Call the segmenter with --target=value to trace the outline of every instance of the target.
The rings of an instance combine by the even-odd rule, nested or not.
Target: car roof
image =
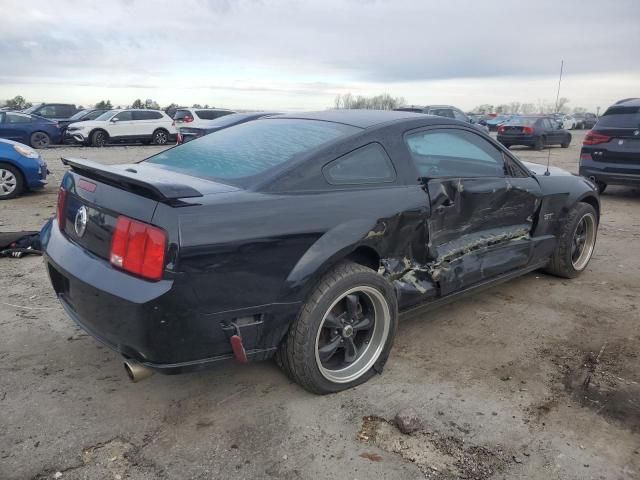
[[[342,109],[338,110],[328,110],[324,111],[293,113],[289,114],[279,115],[271,118],[278,119],[284,118],[293,119],[301,119],[325,121],[344,124],[365,129],[380,124],[407,119],[425,118],[425,115],[406,111],[354,109]]]
[[[621,100],[615,103],[614,105],[619,106],[623,106],[640,107],[640,98],[630,98],[622,100]]]
[[[206,107],[208,108],[200,107],[175,107],[176,111],[179,110],[189,110],[210,111],[232,111],[232,110],[224,108]]]

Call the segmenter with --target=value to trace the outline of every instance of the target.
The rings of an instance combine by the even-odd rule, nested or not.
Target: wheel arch
[[[101,131],[106,134],[108,140],[111,137],[108,131],[102,127],[94,127],[90,132],[88,136],[90,142],[95,132],[100,131]]]
[[[28,189],[27,180],[25,173],[19,163],[11,159],[4,157],[0,157],[0,167],[3,165],[8,165],[12,167],[17,171],[20,176],[25,189]]]
[[[582,196],[576,203],[586,203],[590,205],[595,209],[597,216],[598,223],[599,221],[601,212],[600,209],[600,203],[596,196],[587,194],[587,195]]]

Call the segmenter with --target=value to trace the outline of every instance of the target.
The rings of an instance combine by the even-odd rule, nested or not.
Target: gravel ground
[[[313,396],[287,380],[272,362],[230,366],[181,376],[154,376],[138,385],[128,382],[119,357],[76,328],[55,300],[40,258],[0,259],[0,479],[203,479],[207,478],[360,479],[480,478],[511,479],[640,479],[640,338],[638,304],[640,292],[640,191],[612,186],[603,197],[603,214],[595,254],[586,273],[572,281],[534,273],[401,324],[385,373],[350,391],[323,397]],[[147,146],[116,147],[99,149],[62,147],[43,151],[55,175],[46,190],[0,203],[0,230],[38,229],[55,210],[56,188],[63,173],[60,156],[86,157],[110,164],[141,159],[161,149]],[[551,148],[551,164],[575,171],[583,132],[576,132],[570,149]],[[408,435],[400,433],[394,422],[395,414],[408,408],[420,419],[420,429]],[[548,153],[515,148],[517,156],[544,164]]]

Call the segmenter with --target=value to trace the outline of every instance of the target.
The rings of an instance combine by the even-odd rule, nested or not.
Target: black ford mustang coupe
[[[124,356],[127,373],[136,381],[155,371],[175,374],[234,358],[243,362],[274,357],[288,375],[308,390],[318,393],[336,392],[364,382],[381,369],[389,356],[400,314],[438,305],[460,296],[540,268],[563,277],[574,277],[586,269],[594,248],[600,209],[597,191],[590,181],[559,170],[523,164],[501,145],[466,123],[446,118],[402,112],[362,111],[328,111],[266,118],[235,126],[165,151],[137,164],[107,166],[85,160],[64,159],[71,168],[62,179],[57,208],[57,220],[43,236],[46,267],[57,296],[70,316],[85,330]]]

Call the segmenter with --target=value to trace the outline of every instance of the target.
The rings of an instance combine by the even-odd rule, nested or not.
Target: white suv
[[[207,108],[183,108],[181,107],[176,110],[173,116],[175,126],[179,128],[181,126],[193,128],[205,128],[211,121],[223,116],[236,113],[235,111],[225,109]]]
[[[125,110],[111,110],[104,113],[94,120],[73,123],[68,126],[67,132],[79,143],[101,147],[108,143],[127,141],[142,141],[148,143],[152,142],[158,145],[164,145],[176,136],[177,131],[171,118],[161,111],[144,109],[127,109]]]

